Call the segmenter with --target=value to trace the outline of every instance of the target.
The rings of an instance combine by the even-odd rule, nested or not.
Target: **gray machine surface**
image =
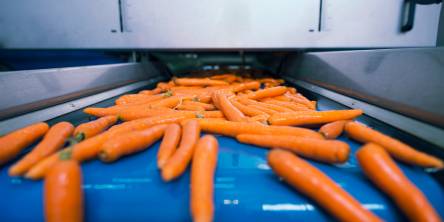
[[[318,52],[290,54],[283,65],[282,74],[320,86],[348,96],[353,97],[402,114],[431,123],[440,127],[444,127],[444,101],[442,97],[444,93],[444,77],[443,73],[444,67],[444,48],[418,48],[416,49],[356,50],[352,51]]]
[[[60,68],[33,70],[2,72],[0,76],[0,86],[1,90],[0,99],[0,119],[4,119],[16,115],[35,110],[51,106],[56,104],[121,86],[147,79],[153,76],[160,76],[160,71],[154,68],[153,64],[145,62],[143,63],[128,63],[118,64]]]
[[[280,0],[276,1],[254,0],[183,1],[177,0],[158,1],[152,0],[98,0],[94,1],[82,0],[73,1],[65,0],[41,0],[37,1],[15,0],[1,5],[0,10],[0,48],[15,49],[56,49],[65,48],[137,49],[282,49],[305,48],[370,48],[393,47],[436,46],[441,3],[415,4],[415,10],[411,13],[405,0],[375,0],[371,1],[359,0],[337,0],[333,1],[319,0]],[[411,24],[411,29],[404,29],[406,23]]]

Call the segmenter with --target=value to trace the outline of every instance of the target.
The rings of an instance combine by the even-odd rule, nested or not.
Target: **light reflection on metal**
[[[265,211],[314,211],[315,207],[313,205],[309,204],[295,204],[287,203],[284,203],[280,204],[262,204],[262,210]]]

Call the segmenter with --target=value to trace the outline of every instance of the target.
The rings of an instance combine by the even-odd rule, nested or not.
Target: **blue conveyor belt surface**
[[[190,221],[189,204],[189,170],[176,181],[169,183],[162,182],[156,166],[156,155],[160,143],[157,143],[150,148],[136,155],[129,156],[108,165],[95,160],[82,164],[85,196],[86,221]],[[230,137],[217,136],[220,145],[215,184],[215,221],[330,221],[335,220],[313,202],[282,182],[275,176],[266,163],[267,149],[239,143]],[[310,161],[315,166],[328,175],[369,209],[387,221],[405,221],[404,217],[390,200],[365,178],[357,165],[356,158],[352,154],[350,160],[342,165],[331,165]],[[7,176],[8,165],[0,169],[0,221],[43,221],[42,181],[31,181],[19,178],[12,178]],[[399,163],[403,172],[423,191],[440,215],[444,218],[444,191],[435,180],[421,169]],[[354,152],[361,145],[343,136],[339,139],[349,144]],[[319,102],[319,109],[324,110],[336,108],[330,106],[331,102]]]

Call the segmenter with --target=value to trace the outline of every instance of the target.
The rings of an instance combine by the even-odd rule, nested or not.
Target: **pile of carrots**
[[[411,221],[440,221],[439,216],[419,189],[405,176],[392,158],[409,164],[427,168],[444,168],[442,160],[419,151],[404,143],[354,121],[352,121],[364,113],[360,109],[316,111],[316,101],[309,100],[292,87],[282,86],[283,80],[269,78],[253,79],[230,74],[225,74],[203,78],[175,78],[168,82],[159,83],[155,89],[124,95],[117,99],[114,106],[104,108],[94,107],[86,108],[83,112],[99,118],[75,127],[67,122],[60,122],[50,127],[45,123],[36,123],[8,134],[0,138],[0,164],[4,164],[18,157],[22,150],[43,137],[33,149],[9,168],[9,174],[36,180],[44,178],[45,217],[47,221],[83,221],[83,211],[82,174],[79,166],[81,162],[97,158],[104,162],[114,162],[125,156],[135,154],[148,148],[157,141],[162,140],[157,157],[157,164],[163,181],[168,182],[181,176],[191,163],[191,187],[190,208],[193,221],[212,221],[214,217],[213,182],[217,162],[218,142],[213,135],[200,136],[201,132],[218,134],[235,138],[240,142],[272,149],[268,155],[268,162],[274,172],[301,193],[309,197],[340,221],[382,221],[378,217],[366,209],[353,197],[322,172],[303,159],[310,159],[330,164],[345,163],[351,155],[348,144],[335,139],[345,131],[349,137],[365,144],[356,154],[359,163],[366,176],[381,190],[393,200]]]

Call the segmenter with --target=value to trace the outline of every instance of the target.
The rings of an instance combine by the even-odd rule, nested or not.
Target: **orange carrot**
[[[11,167],[10,167],[8,172],[10,176],[19,176],[23,174],[36,163],[40,160],[50,155],[55,152],[59,149],[64,145],[67,138],[73,134],[74,127],[71,123],[67,122],[59,122],[51,127],[46,134],[41,142],[30,152],[26,155],[20,160]]]
[[[268,121],[269,115],[267,114],[261,114],[263,115],[258,115],[251,117],[246,120],[248,122],[257,122],[263,124],[268,125]]]
[[[409,221],[441,221],[439,216],[422,192],[405,176],[395,162],[383,148],[375,144],[366,144],[356,152],[356,156],[362,169],[367,176],[376,186],[393,199],[397,205],[409,219]]]
[[[74,135],[79,141],[85,139],[90,138],[102,132],[112,125],[114,125],[117,121],[118,120],[117,116],[106,116],[93,121],[81,124],[76,127],[74,131]]]
[[[121,135],[110,139],[104,143],[98,155],[100,159],[104,162],[112,162],[122,157],[138,152],[142,151],[150,146],[162,137],[167,126],[168,125],[157,125],[145,130],[130,132]]]
[[[295,94],[287,93],[283,94],[292,101],[297,103],[302,104],[313,110],[316,110],[316,103],[311,103],[313,102],[309,100],[303,96],[299,93]]]
[[[166,107],[167,108],[173,108],[180,104],[183,101],[187,99],[192,99],[192,97],[190,96],[170,96],[172,97],[165,98],[157,101],[149,105],[149,107],[154,108]]]
[[[211,135],[206,135],[199,140],[195,148],[191,170],[191,193],[190,198],[191,214],[194,221],[204,222],[207,221],[209,222],[213,221],[214,207],[214,202],[213,198],[214,190],[214,177],[217,163],[218,145],[217,139]]]
[[[275,87],[259,90],[247,95],[248,98],[251,99],[258,100],[263,98],[272,97],[278,96],[284,94],[287,90],[287,88],[283,86],[279,86]]]
[[[323,139],[322,135],[312,130],[303,128],[283,126],[268,126],[251,122],[235,122],[222,120],[206,119],[198,119],[199,124],[202,130],[209,133],[214,133],[234,137],[240,134],[251,134],[286,135],[290,135],[304,137]]]
[[[296,94],[297,92],[296,88],[291,87],[287,87],[289,93],[290,92],[292,94]]]
[[[221,110],[226,118],[231,121],[235,121],[237,122],[245,120],[245,118],[246,118],[242,112],[233,105],[227,97],[227,96],[221,93],[219,94],[217,94],[218,101],[220,110]]]
[[[154,88],[156,89],[148,90],[143,90],[139,92],[139,94],[152,95],[160,94],[162,91],[162,89],[158,88]]]
[[[345,130],[348,136],[358,141],[365,143],[374,143],[379,145],[386,149],[390,154],[390,155],[399,160],[409,164],[416,165],[427,168],[429,167],[440,168],[444,168],[444,162],[438,158],[416,150],[412,147],[398,140],[363,125],[356,122],[348,122],[345,126]]]
[[[194,111],[205,111],[205,110],[202,106],[191,104],[185,104],[183,103],[177,106],[176,107],[177,110],[181,110]]]
[[[301,193],[311,198],[339,221],[373,221],[383,221],[371,212],[367,210],[353,197],[339,186],[330,178],[322,172],[307,162],[288,151],[275,149],[269,152],[268,157],[268,163],[274,172],[286,182]]]
[[[164,136],[158,151],[157,158],[157,165],[159,169],[163,169],[162,168],[168,160],[173,154],[176,149],[177,145],[179,144],[181,133],[181,129],[179,125],[177,124],[171,124],[166,128]]]
[[[45,220],[49,222],[79,222],[83,221],[83,213],[84,215],[83,204],[82,175],[80,165],[74,160],[62,160],[55,164],[45,178],[44,187],[44,198]]]
[[[350,110],[341,110],[319,111],[305,111],[282,113],[278,113],[274,114],[269,118],[269,122],[273,125],[292,125],[296,126],[301,125],[318,124],[322,124],[336,121],[341,120],[348,120],[353,119],[359,116],[363,113],[361,109],[354,109]]]
[[[239,142],[251,144],[258,146],[270,148],[280,148],[290,150],[294,152],[299,155],[312,159],[324,162],[331,163],[343,163],[347,161],[349,156],[350,150],[348,144],[341,141],[334,141],[300,137],[296,136],[280,135],[269,135],[247,134],[241,134],[236,136],[236,137]]]
[[[180,114],[158,116],[130,121],[111,127],[110,129],[103,133],[74,145],[72,148],[72,158],[80,162],[85,161],[96,157],[100,151],[103,144],[108,140],[122,134],[133,131],[143,130],[155,125],[162,124],[177,123],[185,119],[189,119],[194,118],[195,114]],[[26,178],[37,180],[42,178],[55,163],[57,163],[57,154],[54,154],[40,161],[31,168],[25,175]]]
[[[160,100],[167,97],[172,96],[165,93],[163,94],[152,95],[138,94],[130,94],[124,95],[118,98],[115,102],[116,105],[120,105],[137,104],[143,104],[149,102]]]
[[[176,78],[175,80],[174,78],[174,83],[178,85],[191,86],[211,86],[228,85],[228,83],[224,81],[218,80],[212,80],[208,78]]]
[[[261,101],[268,104],[278,105],[284,107],[291,109],[293,111],[308,111],[312,110],[308,108],[304,105],[296,103],[287,102],[278,100],[271,98],[267,98],[263,100],[261,100]]]
[[[320,133],[327,139],[335,139],[343,132],[345,125],[348,122],[345,120],[340,120],[334,122],[328,123],[322,126],[319,130]]]
[[[240,103],[235,100],[231,100],[231,103],[238,109],[243,113],[248,116],[254,116],[267,114],[268,115],[267,113],[253,107],[247,106]]]
[[[261,102],[257,102],[257,101],[245,98],[239,97],[238,100],[241,103],[247,105],[255,105],[259,106],[264,107],[267,109],[276,111],[277,112],[292,112],[293,110],[282,106],[271,104],[269,104]]]
[[[49,127],[46,123],[39,122],[17,130],[10,133],[4,136],[0,137],[0,166],[18,156],[21,151],[41,137],[48,131]]]
[[[182,138],[179,146],[175,153],[171,156],[163,167],[161,175],[164,181],[170,181],[180,176],[186,169],[188,165],[191,160],[193,153],[195,144],[196,144],[200,136],[200,130],[199,123],[195,120],[187,121],[183,127],[182,134]]]
[[[257,105],[248,105],[248,107],[258,110],[259,110],[266,113],[266,114],[271,115],[279,112],[277,111],[263,106]]]
[[[234,93],[235,92],[241,92],[247,90],[256,90],[260,88],[260,83],[256,81],[250,81],[252,82],[248,82],[237,84],[239,85],[234,85],[232,89]]]
[[[205,109],[203,110],[211,111],[216,109],[216,107],[214,105],[201,102],[195,101],[184,101],[183,104],[186,105],[193,105],[200,106]]]
[[[138,119],[151,117],[161,115],[170,114],[175,113],[175,110],[170,108],[161,107],[157,108],[143,107],[144,108],[139,108],[129,109],[118,113],[120,119],[124,121],[128,121]]]
[[[175,86],[175,85],[174,81],[171,81],[166,83],[164,82],[159,82],[156,87],[157,88],[161,89],[162,91],[166,91],[171,88]]]

